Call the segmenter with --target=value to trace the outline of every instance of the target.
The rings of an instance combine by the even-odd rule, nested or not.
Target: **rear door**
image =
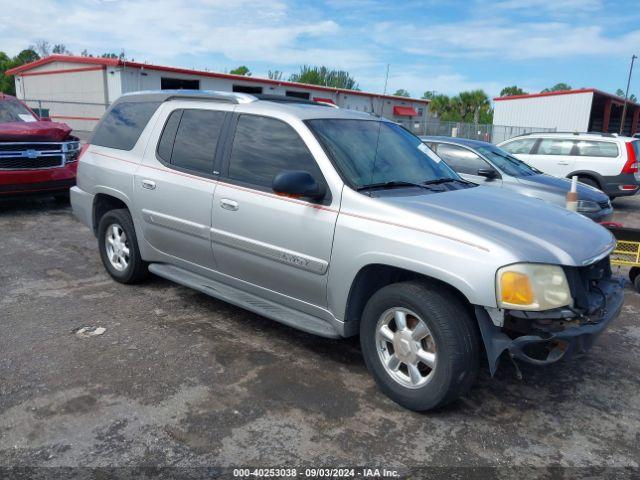
[[[275,118],[241,113],[235,120],[236,125],[223,173],[225,177],[216,188],[213,202],[212,243],[219,271],[250,284],[270,291],[287,297],[292,301],[323,307],[327,304],[326,283],[335,225],[338,213],[339,199],[334,191],[332,196],[314,157],[299,133],[289,124]],[[322,203],[277,196],[271,189],[273,178],[283,170],[306,170],[327,187],[328,195]]]
[[[542,138],[534,148],[531,157],[535,159],[531,164],[545,173],[560,177],[565,177],[573,171],[576,160],[574,147],[577,141],[567,138]],[[522,158],[525,162],[527,159]]]
[[[205,267],[215,266],[210,243],[211,211],[216,182],[215,160],[220,136],[228,114],[225,110],[233,108],[225,105],[215,105],[222,110],[207,109],[205,105],[199,108],[188,102],[173,102],[161,106],[166,110],[155,127],[156,131],[147,147],[143,161],[135,176],[134,185],[136,207],[143,226],[144,238],[156,251],[169,257]]]

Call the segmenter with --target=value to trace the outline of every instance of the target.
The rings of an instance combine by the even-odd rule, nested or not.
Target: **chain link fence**
[[[456,122],[440,121],[436,119],[430,119],[426,121],[418,121],[404,120],[399,123],[412,132],[418,135],[457,137],[484,141],[496,144],[513,137],[527,133],[538,132],[555,132],[556,128],[506,126],[489,124],[477,124],[461,122]]]

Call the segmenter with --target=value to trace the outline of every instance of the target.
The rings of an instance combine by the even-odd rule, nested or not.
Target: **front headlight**
[[[497,299],[498,307],[504,309],[527,310],[541,311],[571,305],[573,301],[565,274],[561,266],[553,265],[521,263],[503,267],[498,270],[496,279]]]
[[[600,206],[597,202],[593,201],[583,200],[579,200],[578,203],[577,208],[578,212],[596,212],[600,211],[601,207]]]

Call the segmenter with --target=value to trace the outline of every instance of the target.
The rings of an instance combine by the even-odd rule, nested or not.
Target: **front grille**
[[[35,169],[52,168],[62,166],[64,163],[64,157],[61,155],[55,155],[51,156],[45,156],[32,159],[25,157],[0,157],[0,169],[8,170],[29,169]]]
[[[39,151],[62,151],[62,143],[51,143],[41,142],[39,143],[35,142],[33,143],[0,143],[0,152],[7,152],[26,151],[30,150]]]
[[[80,149],[80,144],[77,138],[71,137],[68,141],[56,142],[6,142],[0,143],[0,170],[37,169],[42,169],[60,167],[69,162],[73,162],[77,159]]]

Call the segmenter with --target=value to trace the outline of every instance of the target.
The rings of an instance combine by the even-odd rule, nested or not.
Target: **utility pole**
[[[629,73],[627,85],[626,89],[622,115],[621,119],[620,132],[621,136],[623,133],[626,113],[628,96],[633,67],[635,59],[639,57],[634,54],[631,59],[631,63]]]

